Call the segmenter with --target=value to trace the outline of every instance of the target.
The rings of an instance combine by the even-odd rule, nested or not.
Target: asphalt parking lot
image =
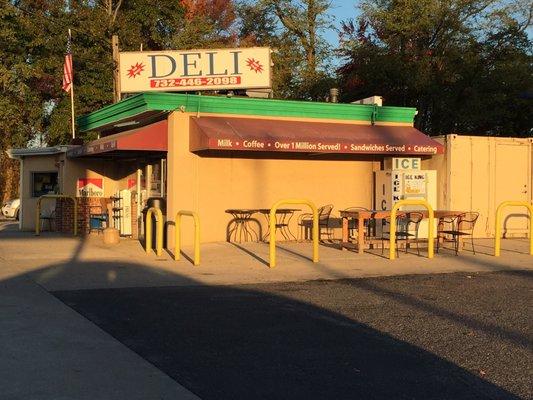
[[[532,399],[532,369],[533,365],[531,315],[533,273],[529,271],[441,274],[230,286],[163,287],[56,291],[54,295],[181,384],[203,399]]]

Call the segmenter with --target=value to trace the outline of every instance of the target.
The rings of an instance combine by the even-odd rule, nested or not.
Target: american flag
[[[71,40],[70,29],[69,34],[67,42],[67,46],[65,55],[64,68],[62,88],[68,93],[72,88],[73,78],[73,68],[72,59],[71,44]]]

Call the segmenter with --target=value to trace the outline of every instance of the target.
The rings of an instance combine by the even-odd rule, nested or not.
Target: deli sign
[[[203,50],[131,52],[121,52],[119,66],[121,92],[176,91],[217,90],[237,89],[271,88],[271,49],[266,47],[255,47],[253,48],[215,49]]]

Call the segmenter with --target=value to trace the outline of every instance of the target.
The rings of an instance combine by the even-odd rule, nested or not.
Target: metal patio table
[[[254,236],[257,243],[261,239],[260,235],[253,228],[251,224],[254,221],[258,223],[258,221],[252,218],[253,214],[257,212],[257,209],[227,209],[225,212],[232,215],[233,219],[229,223],[233,222],[234,224],[233,228],[227,230],[226,240],[230,242],[233,234],[234,238],[234,242],[242,243],[244,237],[244,241],[254,241]]]
[[[296,236],[291,232],[290,227],[290,222],[295,212],[300,211],[302,209],[290,208],[280,208],[276,210],[276,224],[275,222],[276,231],[280,231],[285,240],[290,241],[292,240],[297,241]],[[271,209],[258,209],[257,212],[264,215],[267,223],[267,230],[266,234],[262,238],[263,241],[268,241],[270,233],[270,213]]]

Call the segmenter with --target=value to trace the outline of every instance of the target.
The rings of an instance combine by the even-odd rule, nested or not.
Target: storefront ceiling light
[[[140,122],[137,121],[128,121],[120,123],[114,125],[114,127],[118,128],[123,127],[129,126],[136,125]]]

